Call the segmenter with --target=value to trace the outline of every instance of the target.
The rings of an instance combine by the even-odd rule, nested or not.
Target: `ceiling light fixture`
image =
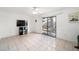
[[[33,8],[33,14],[37,14],[41,13],[37,7],[33,7],[32,10]]]

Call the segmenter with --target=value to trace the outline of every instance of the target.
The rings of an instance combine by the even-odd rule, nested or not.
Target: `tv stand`
[[[19,26],[19,35],[22,35],[27,34],[27,27],[25,26]]]

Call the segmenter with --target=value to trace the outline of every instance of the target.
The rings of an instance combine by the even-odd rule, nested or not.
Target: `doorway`
[[[42,24],[43,22],[42,28],[42,32],[43,34],[51,36],[56,38],[56,16],[53,16],[49,17],[43,17]]]

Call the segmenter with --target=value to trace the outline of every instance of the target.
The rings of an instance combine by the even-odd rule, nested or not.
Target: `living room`
[[[65,50],[65,51],[69,50],[67,51],[72,51],[77,50],[75,51],[79,50],[74,47],[75,46],[76,46],[78,42],[77,39],[78,34],[79,36],[79,30],[78,32],[79,28],[79,23],[78,23],[79,21],[71,21],[72,18],[75,17],[73,18],[78,18],[79,12],[79,8],[77,7],[0,7],[0,49],[1,51],[6,50],[4,51],[8,50],[9,52],[9,50],[13,51],[17,50],[16,51],[20,50],[20,51],[24,50],[27,51],[31,50],[32,51],[40,51],[38,50],[45,51],[43,50],[50,51],[58,51],[62,50],[61,51]],[[55,31],[56,37],[55,37],[48,35],[52,32],[49,33],[48,31],[47,34],[43,34],[43,27],[42,29],[43,23],[43,18],[45,17],[49,19],[48,17],[52,17],[50,16],[54,17],[52,16],[56,16],[55,23],[56,21],[55,26],[56,26]],[[24,30],[27,30],[25,34],[23,30],[23,27],[27,28]],[[22,23],[20,22],[24,22],[24,23],[20,24]],[[24,24],[25,22],[25,24],[26,25],[22,25]],[[73,15],[75,14],[76,16]],[[22,30],[19,29],[21,29],[22,27]],[[36,44],[39,43],[38,45]],[[53,18],[49,18],[51,19]],[[18,25],[19,23],[20,25]],[[20,32],[21,30],[22,32]],[[19,34],[21,33],[21,35]],[[24,43],[26,44],[23,44]],[[15,48],[16,47],[18,48]]]

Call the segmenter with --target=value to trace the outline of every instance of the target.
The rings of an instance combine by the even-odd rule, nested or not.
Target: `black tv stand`
[[[19,26],[19,35],[22,35],[27,34],[27,27],[25,26]]]

